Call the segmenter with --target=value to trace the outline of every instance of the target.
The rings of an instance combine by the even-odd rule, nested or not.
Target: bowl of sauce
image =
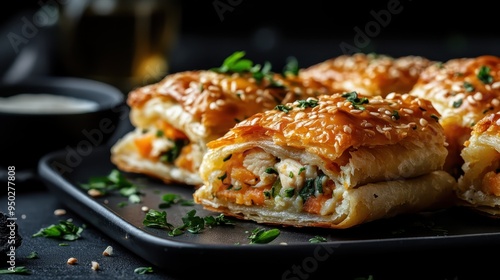
[[[30,168],[36,169],[38,162],[43,155],[56,150],[67,150],[68,154],[66,166],[73,169],[79,163],[79,159],[91,153],[95,147],[106,145],[113,136],[126,111],[125,96],[120,90],[108,84],[88,79],[68,77],[39,77],[21,81],[14,84],[10,83],[0,84],[0,149],[0,167],[15,166],[17,170]]]

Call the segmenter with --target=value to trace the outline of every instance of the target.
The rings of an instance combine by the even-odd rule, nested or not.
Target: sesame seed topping
[[[369,114],[373,116],[378,116],[381,114],[377,112],[370,112]]]
[[[351,132],[352,134],[352,130],[350,126],[346,125],[343,126],[343,131],[350,134]]]
[[[500,101],[497,99],[495,98],[491,100],[491,104],[496,107],[497,106],[499,106],[500,105]]]
[[[483,99],[483,96],[481,92],[476,92],[473,97],[475,100],[480,101]]]
[[[500,82],[496,82],[492,84],[491,83],[491,87],[492,89],[496,89],[500,88]]]
[[[413,110],[412,110],[408,108],[403,108],[403,111],[407,113],[407,114],[411,114],[410,115],[414,113]]]
[[[472,97],[474,96],[469,95],[468,97],[467,95],[467,101],[471,104],[473,105],[476,104],[476,100]]]
[[[421,126],[425,126],[429,123],[428,122],[426,119],[422,118],[420,118],[419,123]]]
[[[364,112],[362,110],[356,109],[351,109],[350,112],[354,114],[358,114]]]
[[[500,126],[500,119],[496,119],[498,120],[495,122],[497,126]]]

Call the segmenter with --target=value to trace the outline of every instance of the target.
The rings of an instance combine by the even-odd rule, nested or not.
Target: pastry
[[[463,160],[460,154],[465,141],[470,137],[473,126],[486,115],[500,110],[500,57],[486,55],[472,58],[455,58],[442,63],[437,63],[423,71],[419,79],[409,94],[430,100],[441,115],[440,122],[444,129],[448,146],[449,154],[444,168],[456,178],[461,177]]]
[[[465,141],[465,145],[461,153],[464,160],[463,168],[464,174],[458,179],[457,197],[461,200],[459,204],[469,206],[484,213],[490,214],[496,216],[500,215],[500,116],[500,112],[495,113],[491,113],[486,116],[475,125],[471,133],[471,137]]]
[[[232,62],[226,60],[223,66],[230,66],[223,68],[180,72],[168,75],[160,82],[135,89],[128,94],[127,102],[131,109],[129,118],[135,129],[125,135],[114,144],[111,150],[111,160],[120,170],[148,175],[162,180],[167,183],[178,183],[192,185],[201,185],[201,180],[198,173],[202,158],[206,150],[206,143],[223,135],[238,122],[258,112],[272,109],[278,105],[287,103],[299,98],[305,98],[327,93],[326,88],[316,81],[299,79],[297,76],[271,72],[268,66],[257,68],[247,60],[243,60],[241,52],[231,56]],[[237,61],[246,62],[246,68],[239,67]]]
[[[420,56],[411,56],[393,57],[381,54],[370,54],[356,53],[352,55],[343,55],[326,60],[306,68],[300,70],[299,77],[306,79],[312,79],[324,84],[333,92],[343,92],[356,91],[361,94],[368,95],[379,95],[384,96],[392,92],[401,93],[406,93],[411,90],[418,79],[421,72],[426,68],[435,62]]]
[[[406,94],[391,93],[385,98],[378,96],[364,96],[352,91],[298,100],[252,116],[239,123],[222,137],[209,142],[199,170],[203,185],[193,193],[194,201],[209,210],[261,223],[300,227],[348,228],[378,219],[392,217],[396,215],[446,207],[452,199],[456,180],[442,169],[447,154],[444,132],[438,121],[439,114],[428,100],[416,98]]]

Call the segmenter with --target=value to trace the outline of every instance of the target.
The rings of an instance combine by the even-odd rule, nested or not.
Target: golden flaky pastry
[[[440,122],[444,129],[448,144],[449,154],[444,168],[457,178],[461,175],[461,167],[463,160],[460,155],[464,142],[469,138],[473,126],[486,115],[500,110],[500,58],[495,56],[480,56],[473,58],[456,58],[441,64],[436,64],[426,69],[420,76],[419,80],[409,94],[419,97],[429,99],[441,115]]]
[[[418,79],[421,72],[426,68],[435,62],[420,56],[411,56],[393,57],[381,54],[369,54],[357,53],[352,55],[343,55],[329,59],[301,70],[299,76],[305,79],[313,79],[324,84],[333,92],[356,91],[361,94],[374,96],[378,95],[385,96],[391,92],[402,93],[406,93],[411,90]]]
[[[220,73],[209,70],[178,72],[170,75],[158,83],[142,87],[130,92],[127,101],[131,109],[130,119],[135,129],[124,136],[112,147],[112,162],[121,170],[149,175],[160,179],[168,183],[179,183],[193,185],[202,184],[198,172],[202,158],[206,150],[206,143],[223,135],[238,122],[256,113],[272,109],[277,105],[293,101],[299,98],[305,98],[327,93],[325,87],[314,81],[299,80],[296,76],[287,77],[274,73],[268,73],[258,81],[251,72],[237,73]]]
[[[466,205],[489,214],[500,215],[500,170],[500,112],[489,114],[477,123],[471,133],[471,137],[466,142],[461,154],[464,160],[463,169],[464,173],[458,180],[457,196]]]
[[[224,136],[208,143],[208,150],[203,159],[200,170],[200,174],[204,184],[194,192],[194,201],[209,210],[221,212],[227,215],[263,223],[303,227],[347,228],[371,221],[401,214],[439,208],[449,204],[456,180],[442,169],[447,154],[443,130],[438,122],[439,114],[429,101],[408,95],[390,94],[386,98],[361,96],[353,92],[299,100],[253,116],[239,123]]]

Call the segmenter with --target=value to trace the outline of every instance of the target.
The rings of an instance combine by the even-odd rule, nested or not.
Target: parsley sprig
[[[365,110],[365,107],[361,105],[366,104],[370,103],[369,102],[368,98],[365,97],[359,98],[357,92],[353,91],[351,92],[349,92],[342,94],[342,97],[346,98],[348,102],[349,101],[350,101],[354,108],[360,110]]]
[[[265,244],[269,243],[275,239],[280,235],[280,230],[278,229],[274,229],[266,230],[262,228],[255,228],[251,233],[249,237],[248,235],[248,239],[250,239],[250,244]]]
[[[117,191],[123,196],[128,198],[129,202],[133,203],[137,203],[141,202],[139,187],[128,180],[125,177],[119,170],[114,169],[106,176],[99,176],[91,177],[88,183],[80,184],[83,189],[88,190],[94,189],[99,191],[100,193],[104,195]]]
[[[270,62],[266,61],[264,65],[258,64],[254,64],[254,62],[246,58],[244,58],[247,52],[241,51],[236,51],[225,59],[220,67],[211,68],[210,70],[215,72],[222,73],[251,73],[253,77],[257,82],[261,82],[263,79],[267,79],[270,83],[270,87],[284,87],[281,83],[273,79],[273,75],[272,66]]]
[[[57,224],[53,224],[45,228],[40,229],[37,233],[33,234],[32,237],[44,237],[60,239],[71,241],[75,240],[80,238],[83,231],[83,228],[74,224],[71,220],[62,220]]]
[[[483,82],[485,84],[490,84],[493,82],[493,78],[490,73],[491,69],[487,66],[481,66],[478,71],[477,76],[477,78]]]
[[[32,274],[32,271],[23,266],[17,266],[13,269],[0,269],[0,274]]]

